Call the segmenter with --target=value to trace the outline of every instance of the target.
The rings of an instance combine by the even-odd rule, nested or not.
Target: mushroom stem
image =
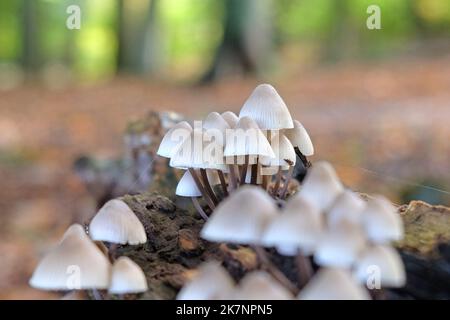
[[[103,297],[100,292],[96,289],[92,289],[92,294],[94,298],[94,300],[103,300]]]
[[[197,187],[207,203],[211,210],[215,210],[215,206],[213,202],[205,190],[196,172],[193,168],[190,168],[188,169],[195,182]]]
[[[207,175],[206,169],[201,168],[200,171],[204,186],[207,192],[214,203],[214,205],[217,205],[218,201],[219,202],[209,182]]]
[[[228,195],[227,185],[225,179],[223,172],[221,170],[217,170],[219,178],[224,194],[225,197],[229,196]]]
[[[276,180],[275,184],[273,188],[273,195],[276,196],[278,192],[279,186],[280,188],[282,173],[281,166],[279,166],[276,178]]]
[[[207,221],[208,219],[208,217],[201,206],[197,198],[195,197],[191,197],[193,204],[197,211],[204,220]]]
[[[252,165],[251,166],[251,184],[253,185],[257,185],[258,166],[258,164],[254,164]]]
[[[232,190],[236,189],[237,187],[237,179],[235,170],[235,166],[233,164],[229,164],[229,178],[231,189]]]
[[[294,168],[294,166],[290,166],[289,170],[286,176],[286,179],[284,183],[283,187],[281,191],[280,196],[281,199],[285,199],[289,184],[293,174]]]
[[[370,289],[369,292],[373,300],[386,300],[386,294],[384,290],[382,289]]]
[[[245,155],[245,158],[244,163],[241,168],[240,177],[240,183],[241,185],[245,184],[246,177],[247,171],[249,160],[249,155]]]
[[[300,159],[306,170],[307,169],[310,167],[311,167],[311,163],[307,158],[299,149],[300,148],[296,147],[294,148],[297,155]]]
[[[296,261],[298,269],[298,273],[299,283],[300,289],[304,287],[308,282],[312,276],[313,275],[313,271],[312,266],[310,260],[306,257],[299,253],[296,258]]]
[[[269,258],[264,248],[256,245],[252,247],[255,251],[261,263],[271,275],[289,290],[294,294],[298,294],[298,288],[275,266]]]
[[[118,247],[118,244],[114,243],[112,243],[109,247],[108,254],[109,252],[109,258],[111,262],[114,262],[115,260],[116,251]]]

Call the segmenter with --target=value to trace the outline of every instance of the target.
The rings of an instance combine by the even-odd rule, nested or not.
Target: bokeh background
[[[450,1],[446,0],[76,0],[1,0],[0,5],[0,298],[50,298],[58,296],[28,288],[27,281],[38,259],[72,221],[81,221],[95,212],[95,203],[73,171],[73,162],[80,155],[87,154],[102,158],[114,158],[123,151],[123,132],[129,120],[141,118],[150,110],[180,112],[191,118],[200,118],[212,111],[238,110],[257,83],[268,82],[273,84],[285,100],[295,118],[301,121],[310,133],[317,150],[311,161],[322,159],[333,163],[343,181],[352,189],[385,194],[396,203],[406,203],[412,199],[420,199],[436,204],[450,205]],[[81,7],[81,30],[70,30],[66,27],[67,7],[73,3]],[[367,6],[377,4],[381,9],[381,30],[370,30],[366,28]]]

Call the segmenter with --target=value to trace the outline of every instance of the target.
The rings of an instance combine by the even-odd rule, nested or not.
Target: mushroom
[[[366,244],[366,240],[363,232],[360,227],[350,224],[342,224],[335,228],[330,228],[323,236],[318,245],[314,254],[314,261],[319,265],[324,266],[348,268],[351,267]]]
[[[89,233],[91,238],[96,241],[103,241],[118,244],[125,244],[136,245],[145,243],[147,239],[146,233],[143,225],[134,213],[124,201],[117,199],[113,199],[104,204],[89,224]]]
[[[296,156],[294,148],[291,143],[284,134],[278,132],[271,138],[271,146],[275,156],[271,158],[262,156],[260,160],[263,166],[273,166],[278,167],[278,170],[275,185],[273,188],[273,194],[276,195],[278,191],[280,185],[282,172],[283,167],[291,167],[295,165],[296,160]]]
[[[369,300],[370,297],[367,291],[361,286],[353,280],[350,274],[343,270],[335,268],[326,268],[318,271],[318,272],[299,294],[297,299],[304,300]]]
[[[241,117],[233,130],[232,128],[227,135],[224,153],[224,157],[242,157],[245,159],[241,169],[240,178],[241,184],[243,184],[245,180],[245,176],[247,171],[247,167],[251,164],[253,180],[251,184],[256,184],[257,174],[257,167],[258,157],[274,158],[275,155],[270,144],[254,120],[249,117]],[[230,164],[230,172],[233,171],[234,166]]]
[[[230,128],[234,128],[236,125],[239,119],[237,115],[234,113],[230,111],[225,111],[227,112],[223,112],[221,115],[223,118],[228,124]]]
[[[404,231],[402,219],[399,214],[397,214],[396,210],[389,200],[382,196],[376,196],[368,200],[366,208],[363,213],[363,221],[365,229],[369,239],[375,243],[381,244],[393,241],[397,241],[403,238]]]
[[[296,195],[287,201],[286,205],[281,214],[277,218],[272,220],[266,229],[262,238],[262,243],[266,246],[275,246],[281,254],[296,256],[300,252],[305,255],[309,255],[313,253],[323,232],[323,217],[317,208],[299,196]]]
[[[300,195],[323,211],[327,210],[332,205],[335,200],[343,191],[343,186],[336,174],[332,166],[327,162],[321,161],[315,163],[308,172],[299,192]]]
[[[219,204],[207,221],[201,231],[201,236],[207,240],[217,242],[225,242],[243,244],[258,244],[265,228],[271,220],[278,215],[278,210],[272,198],[260,188],[255,186],[245,185],[240,188]]]
[[[378,271],[380,278],[380,283],[381,287],[392,288],[396,288],[404,286],[406,282],[406,278],[404,266],[400,256],[399,255],[396,250],[388,246],[375,245],[365,250],[357,261],[354,273],[355,277],[363,284],[368,284],[368,282],[372,273]],[[371,269],[374,267],[378,268],[377,270]]]
[[[112,267],[111,280],[108,290],[109,294],[117,294],[121,295],[133,293],[141,293],[147,291],[148,289],[147,281],[144,273],[140,267],[137,264],[127,257],[123,256],[118,258],[114,263]]]
[[[211,261],[202,264],[198,269],[198,272],[194,278],[186,284],[185,284],[176,297],[177,300],[204,300],[225,299],[229,298],[234,288],[234,282],[228,273],[218,262]]]
[[[254,90],[244,104],[239,115],[240,118],[247,116],[255,120],[261,130],[276,130],[293,128],[294,126],[292,118],[286,105],[274,87],[268,84],[259,84]]]
[[[295,298],[292,293],[283,286],[271,276],[267,273],[263,271],[254,271],[247,274],[240,282],[234,293],[233,299],[238,300],[291,300]]]
[[[29,283],[32,287],[45,290],[53,290],[60,291],[73,290],[104,289],[108,288],[111,266],[107,258],[93,242],[89,238],[86,234],[82,226],[78,224],[74,224],[68,228],[59,244],[47,253],[35,269]]]
[[[328,220],[327,218],[328,224],[331,228],[338,226],[340,224],[350,223],[356,225],[360,225],[362,222],[362,213],[366,206],[366,202],[361,199],[361,197],[354,192],[350,190],[346,190],[339,195],[327,214]]]
[[[202,196],[202,192],[198,188],[190,172],[186,171],[180,180],[177,185],[176,191],[176,195],[184,197],[191,197],[194,206],[198,212],[205,221],[208,220],[208,217],[201,206],[197,198]]]
[[[314,155],[314,148],[310,138],[306,130],[300,122],[294,119],[294,128],[282,130],[286,136],[290,141],[294,147],[294,150],[301,160],[305,168],[309,167],[310,163],[306,157]],[[280,194],[280,198],[285,198],[288,186],[293,174],[294,166],[291,166],[287,175],[286,181]]]
[[[189,123],[185,121],[181,121],[169,130],[164,136],[160,144],[158,149],[157,154],[163,157],[171,158],[173,155],[181,145],[186,138],[188,138],[193,129]]]
[[[215,112],[210,112],[203,122],[202,126],[208,133],[208,130],[219,130],[223,135],[224,138],[225,136],[225,130],[230,129],[230,125],[228,123],[219,113]]]

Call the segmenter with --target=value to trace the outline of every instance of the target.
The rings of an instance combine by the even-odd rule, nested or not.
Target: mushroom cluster
[[[124,295],[141,293],[148,290],[146,277],[140,267],[130,259],[124,256],[115,260],[114,249],[117,244],[126,244],[135,245],[145,243],[147,239],[143,225],[123,200],[114,199],[107,202],[98,212],[89,225],[89,236],[81,225],[75,224],[69,227],[58,244],[45,255],[36,268],[29,282],[31,286],[42,290],[61,291],[80,291],[91,290],[95,299],[103,299],[103,294],[98,290],[105,290],[110,294],[118,295],[120,298]],[[102,241],[109,243],[109,251]],[[79,298],[78,294],[72,296]]]
[[[374,293],[374,289],[402,287],[406,281],[403,263],[398,253],[390,246],[390,242],[400,240],[403,236],[403,224],[393,205],[386,199],[380,196],[369,197],[366,202],[356,193],[344,187],[330,164],[326,162],[316,162],[309,171],[299,191],[291,197],[282,205],[257,186],[243,186],[222,202],[214,211],[201,231],[201,235],[205,240],[253,246],[260,256],[262,263],[270,263],[264,248],[275,248],[281,255],[297,257],[299,277],[296,287],[289,283],[280,271],[276,272],[268,265],[268,270],[272,275],[301,299],[365,299],[370,297],[364,285]],[[243,298],[252,299],[252,294],[248,296],[239,295]]]
[[[176,195],[191,198],[196,209],[206,221],[208,216],[199,200],[203,199],[207,211],[212,212],[221,201],[242,186],[249,184],[261,186],[263,190],[268,191],[274,198],[285,199],[288,194],[288,187],[298,155],[305,169],[310,165],[306,157],[314,155],[314,149],[308,133],[299,121],[293,120],[284,101],[271,85],[263,84],[256,87],[241,109],[239,116],[229,111],[222,113],[212,112],[202,121],[194,121],[194,127],[182,120],[166,133],[156,154],[170,159],[170,167],[186,170],[176,189]]]

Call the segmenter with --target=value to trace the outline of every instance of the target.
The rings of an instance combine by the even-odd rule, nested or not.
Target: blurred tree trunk
[[[23,0],[23,17],[22,15],[23,22],[23,45],[22,60],[22,64],[27,76],[27,79],[31,79],[37,70],[39,62],[39,51],[37,37],[38,33],[37,26],[38,28],[37,19],[37,9],[38,3],[34,0]]]
[[[117,36],[118,40],[117,69],[119,73],[147,74],[151,73],[155,68],[159,61],[158,49],[158,42],[156,21],[157,11],[156,9],[158,1],[154,0],[147,1],[147,9],[138,16],[132,14],[128,14],[129,8],[127,8],[125,0],[118,0],[117,10],[118,17]],[[130,6],[134,4],[129,1],[128,3]]]
[[[208,83],[213,81],[227,73],[239,73],[246,74],[258,72],[261,68],[269,59],[273,42],[272,31],[272,20],[270,16],[272,12],[272,0],[223,0],[225,10],[223,22],[223,39],[217,50],[211,67],[204,75],[201,80],[201,83]]]

